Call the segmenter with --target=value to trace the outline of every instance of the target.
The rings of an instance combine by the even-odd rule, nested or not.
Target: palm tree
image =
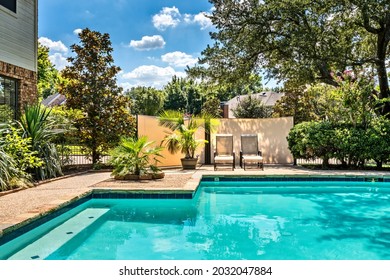
[[[186,117],[183,113],[176,111],[168,110],[159,115],[159,124],[170,129],[171,133],[164,138],[164,142],[169,152],[173,154],[179,152],[179,151],[185,155],[184,159],[191,159],[195,158],[195,153],[197,148],[202,145],[208,142],[203,139],[196,139],[195,134],[198,129],[203,126],[204,122],[202,122],[200,117]]]
[[[113,175],[118,176],[124,176],[128,174],[138,175],[142,175],[147,173],[149,169],[153,172],[159,171],[155,163],[160,162],[158,158],[163,156],[159,153],[162,151],[162,147],[153,147],[154,141],[148,141],[147,136],[143,136],[137,139],[126,137],[121,139],[120,144],[116,148],[111,151],[111,158],[110,163],[114,166]],[[153,164],[149,163],[153,161]]]

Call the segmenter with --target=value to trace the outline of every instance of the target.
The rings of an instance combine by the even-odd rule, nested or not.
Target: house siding
[[[34,102],[37,98],[37,19],[38,14],[37,5],[37,0],[17,0],[17,9],[15,13],[0,5],[0,75],[6,77],[17,80],[18,84],[18,90],[17,94],[18,106],[17,110],[20,110],[25,104]]]
[[[0,60],[7,63],[33,71],[37,71],[37,0],[17,0],[17,14],[14,13],[1,6],[0,7]]]

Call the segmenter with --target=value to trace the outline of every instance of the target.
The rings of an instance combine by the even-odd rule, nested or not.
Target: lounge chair
[[[255,134],[242,134],[241,137],[240,163],[240,167],[245,169],[246,171],[246,166],[249,165],[255,165],[260,169],[264,170],[263,159],[262,154],[258,147],[258,136]]]
[[[233,171],[235,167],[235,155],[233,147],[233,135],[231,134],[217,134],[216,137],[216,142],[214,154],[214,170],[217,170],[217,165],[231,166]]]

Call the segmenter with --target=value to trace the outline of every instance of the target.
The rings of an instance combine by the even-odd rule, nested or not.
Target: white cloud
[[[201,12],[195,15],[187,14],[184,15],[184,22],[188,24],[196,24],[200,25],[202,31],[203,30],[209,28],[213,26],[211,19],[206,16],[210,14],[205,12]]]
[[[207,17],[207,13],[202,12],[196,15],[195,14],[193,21],[198,24],[200,25],[202,30],[205,29],[209,28],[213,25],[211,19]]]
[[[162,36],[158,35],[154,35],[152,36],[143,36],[141,40],[139,41],[131,40],[130,45],[132,47],[138,50],[150,50],[154,49],[163,48],[166,43],[165,42]]]
[[[162,61],[166,62],[173,66],[178,67],[192,66],[196,64],[198,60],[199,59],[192,57],[194,56],[178,51],[173,52],[167,53],[161,56]]]
[[[175,27],[180,23],[180,19],[181,15],[179,11],[179,9],[174,6],[172,7],[173,8],[165,7],[157,14],[153,16],[152,20],[154,27],[155,27],[160,30],[165,30],[169,27]]]
[[[49,47],[51,51],[56,51],[64,53],[67,53],[68,50],[66,46],[60,41],[53,41],[50,39],[45,37],[41,37],[38,39],[40,43],[44,46]]]
[[[179,23],[183,22],[187,24],[196,24],[201,26],[201,30],[209,28],[213,26],[211,19],[207,17],[211,12],[201,12],[197,14],[186,14],[182,15],[179,10],[175,6],[171,8],[165,6],[158,14],[154,15],[152,19],[154,27],[162,31],[163,31],[170,27],[172,28],[176,27]]]
[[[189,23],[189,24],[193,22],[193,15],[189,14],[185,14],[184,17],[184,22]]]
[[[75,35],[79,35],[82,31],[82,29],[80,28],[78,28],[74,30],[73,33]]]
[[[64,55],[60,53],[55,53],[51,55],[49,55],[49,59],[54,65],[56,69],[60,71],[61,70],[65,68],[65,66],[69,65],[69,63]]]
[[[179,72],[175,71],[172,67],[159,67],[155,65],[145,65],[135,68],[132,72],[122,74],[122,78],[129,81],[121,83],[121,87],[127,88],[137,86],[149,86],[157,88],[161,88],[167,84],[173,78],[171,77],[175,75],[179,77],[184,77],[187,75],[183,72]]]

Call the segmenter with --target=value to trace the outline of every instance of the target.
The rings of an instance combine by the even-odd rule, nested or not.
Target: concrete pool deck
[[[94,190],[116,190],[145,192],[148,191],[165,191],[190,192],[194,191],[203,175],[216,175],[220,176],[229,175],[258,175],[292,176],[299,175],[324,176],[390,176],[390,171],[366,171],[332,170],[309,170],[299,166],[285,165],[265,165],[264,171],[256,169],[249,170],[245,170],[238,168],[233,171],[227,169],[214,171],[212,166],[201,166],[194,170],[168,169],[164,170],[165,175],[164,179],[149,181],[119,181],[112,179],[109,172],[88,172],[40,183],[35,187],[5,194],[0,193],[0,237],[6,232],[11,231],[39,218],[46,214],[89,194]]]

